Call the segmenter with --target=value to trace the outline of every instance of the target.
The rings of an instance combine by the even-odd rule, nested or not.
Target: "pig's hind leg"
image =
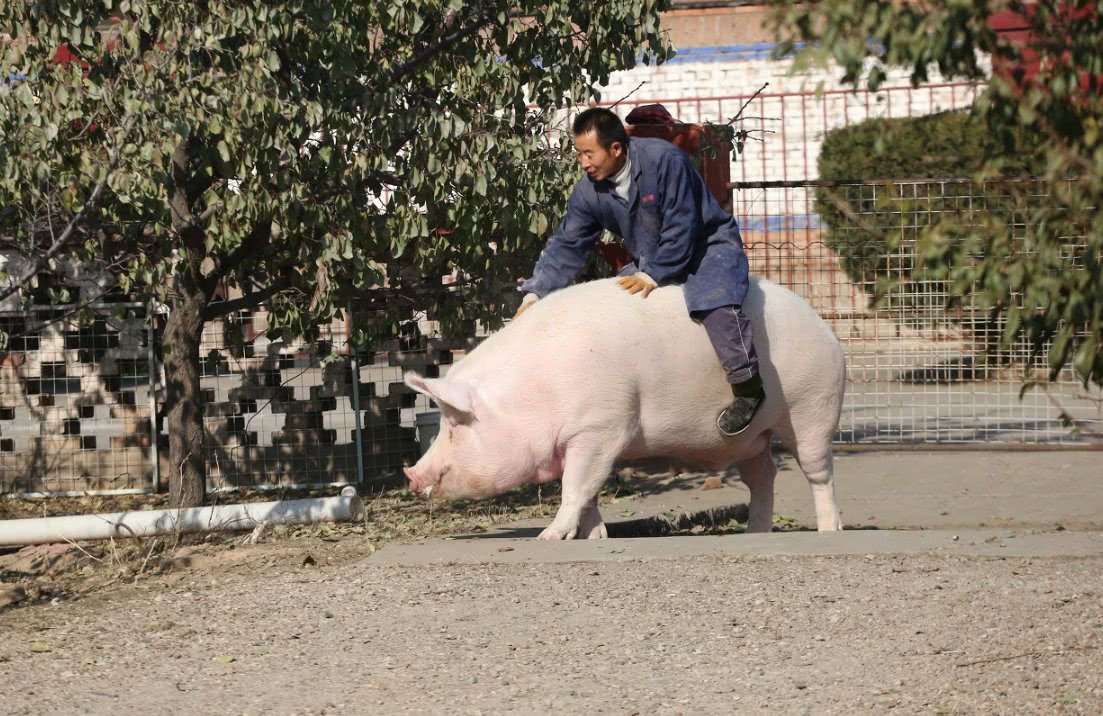
[[[597,497],[603,484],[610,474],[619,451],[611,449],[607,442],[603,447],[595,444],[570,446],[564,458],[564,471],[562,479],[562,498],[561,505],[553,521],[537,538],[543,540],[558,540],[580,538],[603,538],[608,535],[597,507]]]
[[[810,486],[816,511],[818,532],[837,531],[843,529],[835,497],[833,467],[833,456],[831,442],[835,426],[818,421],[808,421],[803,425],[794,419],[794,425],[807,426],[803,430],[799,428],[779,431],[779,436],[783,445],[794,455]]]
[[[777,469],[772,456],[767,435],[763,449],[753,457],[736,462],[741,481],[747,486],[750,493],[749,513],[746,531],[750,533],[771,531],[773,522],[775,480]]]

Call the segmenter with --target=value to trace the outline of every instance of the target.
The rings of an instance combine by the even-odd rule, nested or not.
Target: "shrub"
[[[952,214],[961,215],[963,221],[974,221],[962,213],[983,206],[984,211],[1009,218],[1012,207],[1007,193],[1001,189],[1001,180],[1040,174],[1040,139],[1034,135],[997,136],[969,110],[954,110],[913,118],[877,118],[827,132],[818,159],[819,179],[840,184],[815,188],[815,207],[826,227],[824,241],[837,254],[849,278],[871,293],[883,292],[887,281],[894,283],[910,279],[914,260],[914,243],[921,230]],[[990,157],[1000,157],[998,176],[980,176]],[[914,307],[914,296],[906,304]]]

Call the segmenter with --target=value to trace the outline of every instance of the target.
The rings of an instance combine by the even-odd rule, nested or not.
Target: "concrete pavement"
[[[835,466],[837,498],[847,532],[832,535],[804,532],[779,534],[654,538],[547,544],[533,540],[546,521],[518,522],[485,534],[387,547],[372,558],[386,563],[572,561],[676,557],[707,554],[837,554],[936,553],[982,556],[1103,556],[1103,452],[1082,451],[1032,452],[885,452],[837,454]],[[640,494],[604,498],[600,507],[611,533],[632,533],[631,525],[654,516],[671,517],[733,507],[749,500],[747,490],[734,474],[723,478],[720,488],[703,489],[707,473],[686,473],[640,478]],[[779,455],[774,514],[792,519],[801,527],[815,529],[814,509],[806,481],[792,457]]]

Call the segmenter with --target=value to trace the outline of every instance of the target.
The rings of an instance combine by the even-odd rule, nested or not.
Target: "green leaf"
[[[1099,360],[1100,345],[1099,334],[1087,337],[1083,340],[1076,351],[1072,364],[1074,369],[1086,388],[1092,376],[1093,369]]]
[[[1071,347],[1071,341],[1073,334],[1071,327],[1066,324],[1059,331],[1049,351],[1049,366],[1054,374],[1064,366],[1067,361],[1069,352]]]

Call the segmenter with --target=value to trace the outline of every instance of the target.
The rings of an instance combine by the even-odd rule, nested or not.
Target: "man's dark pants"
[[[753,343],[753,328],[751,322],[743,313],[740,306],[727,305],[709,311],[695,312],[692,318],[702,322],[724,369],[729,383],[734,385],[746,382],[758,374],[758,359]]]

